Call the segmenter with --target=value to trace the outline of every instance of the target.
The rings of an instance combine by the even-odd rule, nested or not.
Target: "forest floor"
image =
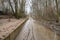
[[[5,38],[18,27],[18,25],[22,24],[22,21],[23,23],[26,19],[26,18],[14,19],[16,18],[11,18],[9,22],[8,20],[10,19],[0,19],[0,40]]]

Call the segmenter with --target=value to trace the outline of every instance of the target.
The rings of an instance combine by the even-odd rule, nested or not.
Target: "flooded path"
[[[29,19],[24,25],[18,36],[17,36],[15,40],[58,40],[57,37],[57,35],[52,31],[47,28],[45,28],[45,27],[41,25],[36,21],[31,18],[29,18]]]

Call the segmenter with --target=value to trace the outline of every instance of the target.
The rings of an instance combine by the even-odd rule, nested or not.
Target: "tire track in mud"
[[[33,27],[30,28],[32,29],[28,28],[28,32],[24,39],[22,40],[35,40],[33,31]],[[32,37],[31,35],[32,32]],[[31,37],[30,39],[28,38]]]

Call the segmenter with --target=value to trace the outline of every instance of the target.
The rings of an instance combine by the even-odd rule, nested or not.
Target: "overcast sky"
[[[32,0],[26,0],[26,8],[25,8],[28,15],[31,11],[31,8],[30,8],[32,4],[32,2],[31,4]]]

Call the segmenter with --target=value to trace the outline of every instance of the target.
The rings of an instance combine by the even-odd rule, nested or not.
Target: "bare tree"
[[[16,2],[19,0],[13,0],[15,5],[15,17],[18,17],[16,16],[17,14],[18,3]]]
[[[14,15],[13,5],[12,7],[11,2],[12,1],[8,0],[9,4],[11,7],[13,13]]]
[[[55,0],[56,6],[57,13],[57,17],[59,17],[58,14],[58,4],[57,0]],[[55,21],[58,22],[59,22],[59,18]]]
[[[57,0],[55,0],[56,4],[57,14],[58,12],[58,4]]]

